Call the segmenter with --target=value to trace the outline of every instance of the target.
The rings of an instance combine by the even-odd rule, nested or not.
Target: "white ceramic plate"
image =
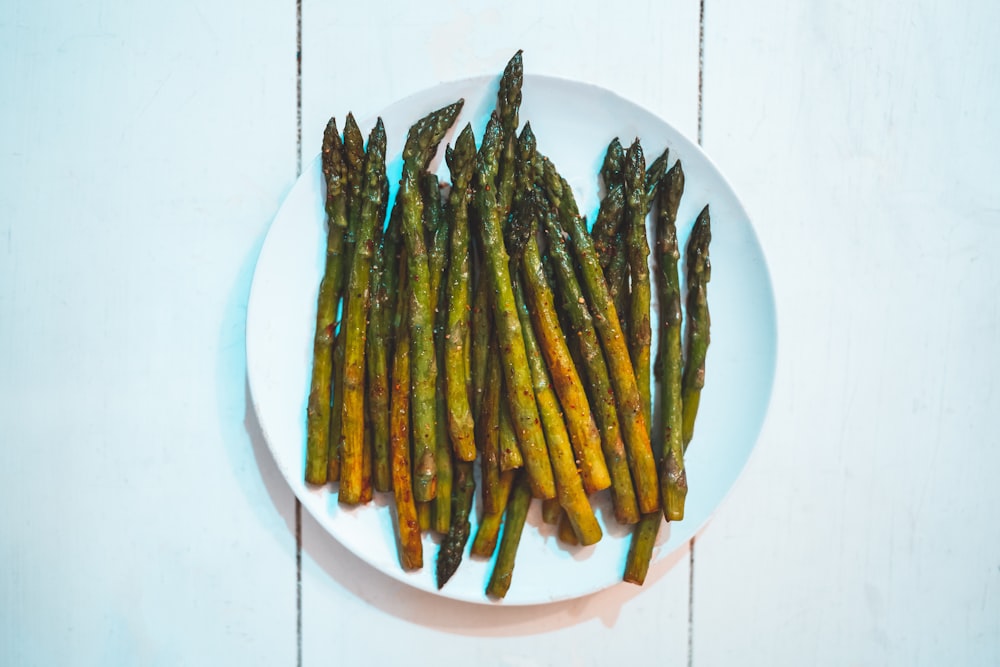
[[[661,119],[605,89],[565,80],[526,74],[520,119],[532,123],[540,151],[549,156],[574,188],[582,212],[593,220],[599,201],[598,171],[608,142],[617,135],[625,145],[640,136],[649,162],[666,146],[684,165],[686,185],[677,220],[682,248],[696,215],[707,202],[711,206],[713,238],[710,250],[714,272],[708,289],[712,324],[706,383],[694,438],[686,458],[689,487],[685,521],[663,527],[653,563],[665,558],[704,525],[736,480],[754,447],[769,401],[775,365],[776,333],[772,290],[764,258],[748,216],[728,183],[700,149]],[[437,541],[424,538],[424,569],[410,574],[399,568],[389,493],[364,507],[350,509],[339,506],[333,486],[317,490],[304,485],[306,399],[309,387],[316,298],[322,270],[325,229],[322,174],[317,156],[292,189],[270,228],[255,269],[247,316],[248,373],[255,411],[277,465],[304,506],[333,537],[381,572],[417,588],[464,601],[496,604],[483,594],[493,563],[467,557],[451,581],[439,592],[434,582]],[[594,547],[567,548],[556,541],[552,528],[541,523],[538,502],[534,504],[521,540],[513,582],[503,605],[530,605],[584,596],[620,582],[629,541],[629,531],[615,523],[605,491],[594,502],[606,536]],[[462,97],[466,106],[446,141],[467,122],[472,122],[478,141],[495,102],[498,77],[483,77],[440,85],[393,104],[381,113],[388,135],[389,176],[394,190],[401,171],[401,150],[409,125],[428,112]],[[432,167],[447,180],[442,147]],[[360,123],[366,135],[375,118]]]

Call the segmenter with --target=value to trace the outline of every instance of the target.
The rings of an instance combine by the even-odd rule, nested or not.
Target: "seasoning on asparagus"
[[[551,375],[551,382],[562,408],[568,433],[586,492],[593,493],[608,488],[612,483],[601,447],[601,440],[583,384],[569,350],[556,310],[553,292],[546,278],[537,241],[535,236],[544,207],[540,194],[534,191],[534,163],[536,152],[535,139],[529,123],[525,125],[518,143],[518,205],[513,219],[526,229],[522,263],[524,289],[531,307],[531,320],[522,323],[527,345],[528,333],[527,328],[534,324],[534,334]]]
[[[457,461],[455,465],[454,484],[452,491],[452,515],[449,530],[442,542],[437,561],[437,588],[442,588],[455,572],[460,564],[471,530],[469,516],[472,509],[475,485],[472,462]]]
[[[652,551],[655,545],[655,540],[661,524],[663,520],[661,512],[654,512],[644,515],[638,524],[634,528],[627,557],[623,580],[627,582],[642,585],[645,580],[651,560]]]
[[[531,500],[532,490],[526,469],[517,474],[507,506],[498,554],[486,591],[488,595],[502,599],[508,591],[511,583],[517,550]]]
[[[513,286],[516,306],[520,317],[531,376],[555,477],[558,503],[566,512],[581,543],[585,545],[594,544],[602,538],[602,531],[587,498],[561,411],[558,399],[550,384],[543,357],[531,323],[520,280],[515,278]]]
[[[431,300],[430,307],[434,317],[434,331],[437,390],[435,394],[435,466],[437,478],[437,491],[433,502],[432,523],[435,531],[447,534],[450,524],[453,475],[450,440],[448,435],[446,399],[444,388],[444,372],[441,366],[444,360],[444,331],[447,315],[443,297],[446,286],[445,277],[448,261],[449,221],[445,215],[441,199],[439,179],[435,174],[426,173],[421,176],[422,195],[424,199],[424,221],[429,244],[428,261]]]
[[[591,231],[591,235],[601,265],[605,270],[612,257],[616,237],[621,226],[625,204],[623,174],[624,162],[624,150],[618,137],[615,137],[608,146],[600,172],[605,191],[600,203],[598,214]]]
[[[645,176],[644,180],[647,206],[646,215],[650,212],[655,201],[659,185],[664,176],[668,170],[669,162],[669,148],[665,148],[663,152],[646,168]]]
[[[365,350],[370,292],[370,282],[375,228],[383,223],[378,219],[383,191],[381,180],[385,178],[385,132],[382,122],[380,118],[370,134],[361,193],[362,202],[352,267],[348,284],[348,310],[344,321],[345,333],[344,385],[342,401],[342,422],[343,436],[341,456],[341,478],[339,500],[346,504],[355,504],[361,501],[365,426],[364,422]]]
[[[398,260],[400,209],[398,205],[394,205],[385,234],[380,234],[372,264],[372,291],[367,344],[367,367],[368,382],[366,407],[372,430],[374,457],[373,483],[376,491],[391,491],[391,479],[389,457],[389,405],[390,401],[389,374],[389,362],[392,357],[392,320],[395,312],[397,284],[399,275]]]
[[[601,444],[612,482],[611,488],[615,517],[621,524],[633,524],[639,521],[639,511],[621,432],[616,403],[604,356],[595,330],[593,320],[577,278],[560,226],[553,211],[546,211],[544,217],[549,255],[563,298],[563,307],[571,326],[568,330],[577,337],[583,362],[582,366],[590,386],[594,413],[601,436]]]
[[[498,378],[501,384],[501,396],[499,418],[498,451],[499,467],[500,472],[517,469],[523,467],[524,461],[517,439],[509,407],[509,402],[505,399],[506,395],[505,382],[502,375]]]
[[[404,271],[400,278],[400,296],[397,300],[395,320],[398,333],[396,338],[393,359],[390,428],[390,443],[392,482],[396,512],[401,566],[406,570],[419,569],[422,565],[422,546],[419,521],[413,495],[410,456],[410,397],[411,393],[410,362],[410,336],[407,324],[409,304],[407,279]],[[404,252],[400,260],[400,266],[405,267],[406,257]]]
[[[476,421],[477,439],[480,449],[482,492],[485,513],[496,512],[499,506],[497,491],[501,475],[499,459],[499,438],[501,413],[504,407],[501,399],[502,375],[499,355],[494,342],[492,352],[488,355],[485,388],[481,404],[481,409]]]
[[[568,183],[556,171],[550,160],[544,160],[543,176],[546,192],[559,212],[561,221],[568,227],[593,315],[596,329],[601,338],[618,407],[629,463],[633,476],[638,503],[641,513],[651,512],[660,508],[655,459],[653,455],[629,354],[614,304],[611,299],[584,220],[580,215]]]
[[[410,128],[403,152],[403,173],[397,196],[402,203],[403,234],[407,252],[409,277],[411,285],[410,328],[412,354],[412,435],[414,446],[414,495],[419,502],[433,499],[437,489],[436,468],[434,457],[436,438],[436,409],[435,400],[437,372],[433,331],[434,319],[431,307],[430,282],[427,251],[423,230],[423,203],[419,188],[419,175],[425,171],[436,151],[437,146],[457,116],[464,102],[459,101],[429,114]]]
[[[687,483],[684,461],[682,390],[683,361],[682,357],[681,328],[682,323],[680,282],[678,268],[679,254],[676,225],[676,217],[684,186],[684,176],[681,162],[677,161],[665,176],[659,190],[658,201],[656,242],[660,304],[660,340],[658,352],[658,366],[661,385],[660,401],[662,417],[661,436],[663,447],[661,455],[660,486],[665,518],[670,521],[683,520]]]
[[[305,482],[320,485],[327,483],[330,430],[332,364],[337,308],[340,297],[342,269],[341,265],[344,230],[347,226],[343,147],[335,118],[330,118],[325,130],[322,147],[322,169],[326,184],[326,198],[325,205],[328,228],[324,274],[320,284],[318,296],[311,385],[307,408],[307,453]]]
[[[476,149],[472,126],[467,124],[456,141],[454,150],[449,150],[446,155],[452,181],[446,212],[450,220],[451,234],[447,286],[447,325],[445,337],[445,380],[448,429],[456,457],[463,461],[473,461],[476,457],[474,423],[469,400],[469,392],[465,364],[465,341],[469,330],[470,270],[469,226],[468,213],[471,202],[471,183]]]
[[[516,132],[519,121],[518,113],[522,98],[523,71],[522,54],[520,49],[509,61],[500,79],[496,109],[501,129],[501,152],[498,160],[497,179],[497,202],[505,216],[511,208],[515,183],[516,161]]]
[[[692,438],[701,393],[705,379],[705,362],[710,339],[710,318],[707,300],[707,285],[711,277],[711,266],[709,256],[711,236],[709,208],[707,204],[697,218],[688,241],[686,259],[688,292],[687,300],[688,329],[686,362],[682,382],[683,440],[685,450]]]
[[[531,377],[528,369],[522,331],[514,303],[507,255],[502,234],[502,213],[499,207],[494,184],[501,138],[499,121],[494,113],[488,124],[476,162],[476,208],[480,221],[487,277],[493,289],[495,328],[501,351],[506,378],[509,407],[533,493],[540,498],[555,497],[555,486],[551,465],[542,432],[536,403],[531,390]]]
[[[650,313],[651,291],[648,265],[649,247],[646,230],[647,200],[645,185],[645,162],[642,149],[637,138],[626,154],[625,178],[627,202],[626,208],[628,261],[631,281],[628,315],[629,324],[628,328],[629,348],[645,421],[647,428],[652,426],[651,415],[651,334]]]

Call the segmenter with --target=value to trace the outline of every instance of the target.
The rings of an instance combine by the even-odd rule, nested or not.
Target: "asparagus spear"
[[[663,152],[648,166],[645,173],[644,184],[647,206],[646,215],[650,212],[654,203],[659,184],[668,170],[669,162],[669,148],[665,148]]]
[[[335,119],[331,117],[325,129],[322,150],[322,168],[326,183],[326,211],[328,219],[328,230],[325,267],[319,290],[314,345],[312,378],[307,410],[307,457],[305,479],[306,483],[319,485],[327,483],[330,428],[332,360],[337,307],[340,297],[342,268],[341,264],[344,230],[347,225],[343,146]]]
[[[651,560],[652,551],[655,545],[655,540],[663,519],[660,511],[643,515],[639,523],[635,526],[626,560],[626,565],[623,578],[626,582],[642,585],[646,577]]]
[[[480,462],[481,466],[482,491],[485,512],[497,512],[498,504],[497,490],[500,478],[499,449],[500,414],[502,410],[501,394],[502,380],[499,356],[494,343],[492,353],[488,356],[484,396],[481,402],[481,409],[476,425],[478,433],[477,440],[481,450]]]
[[[681,162],[677,161],[664,177],[659,193],[657,220],[657,255],[659,271],[660,312],[661,331],[659,353],[661,384],[662,438],[663,444],[660,483],[665,519],[674,521],[683,519],[687,482],[683,456],[684,452],[682,398],[682,361],[680,289],[678,270],[679,255],[676,226],[677,211],[684,186],[684,177]]]
[[[563,511],[558,499],[558,496],[557,498],[547,499],[542,502],[542,519],[544,523],[552,525],[557,525],[560,519],[560,515]]]
[[[574,333],[579,343],[584,369],[591,388],[595,416],[601,435],[602,448],[612,481],[611,489],[615,515],[618,522],[624,524],[633,524],[639,520],[639,511],[622,438],[616,404],[610,379],[593,321],[574,270],[561,229],[553,211],[546,211],[544,218],[550,258],[563,296],[564,309],[571,325],[570,331]]]
[[[436,437],[436,369],[428,260],[422,225],[423,203],[419,190],[419,175],[426,169],[446,131],[454,121],[464,102],[459,101],[429,114],[410,128],[403,152],[404,165],[398,197],[402,203],[403,234],[407,252],[411,286],[410,331],[413,356],[411,377],[412,387],[414,459],[414,494],[418,501],[430,501],[436,493],[437,483],[434,456]]]
[[[564,510],[560,512],[558,517],[557,538],[562,542],[571,546],[576,546],[580,545],[580,541],[574,530],[567,513]]]
[[[511,415],[508,401],[502,399],[506,395],[505,384],[501,374],[498,379],[502,385],[499,413],[498,454],[500,472],[521,468],[524,464],[524,459],[518,444]]]
[[[341,457],[341,480],[339,500],[347,504],[355,504],[361,501],[364,442],[365,345],[366,341],[372,254],[375,229],[382,223],[378,218],[383,190],[381,181],[385,178],[385,130],[380,118],[369,138],[361,196],[363,200],[357,233],[356,244],[348,287],[348,309],[344,323],[345,333],[344,391],[342,403],[343,415],[342,419],[343,439]]]
[[[392,318],[394,313],[396,285],[398,274],[398,244],[399,240],[400,208],[395,204],[385,233],[381,234],[372,265],[372,293],[366,354],[367,358],[368,388],[366,408],[371,425],[374,454],[374,487],[378,492],[391,490],[391,481],[389,457],[389,406],[390,400],[389,377],[389,361],[392,356]]]
[[[495,549],[513,481],[517,471],[512,470],[500,474],[496,490],[495,510],[485,510],[480,520],[476,535],[471,548],[471,554],[487,558],[491,557]]]
[[[436,175],[426,172],[421,178],[422,195],[424,200],[424,220],[429,242],[428,263],[430,278],[430,309],[434,316],[435,361],[440,364],[444,359],[444,325],[446,321],[446,309],[442,308],[445,283],[443,279],[448,261],[449,224],[442,207],[439,181]],[[432,518],[434,530],[440,533],[447,533],[450,525],[453,475],[450,444],[448,436],[446,402],[444,388],[444,371],[436,367],[437,390],[435,394],[435,442],[434,457],[437,480],[437,492],[434,499]]]
[[[464,550],[470,534],[471,528],[469,517],[472,507],[475,485],[472,462],[458,461],[455,465],[454,485],[452,491],[452,516],[449,530],[441,545],[437,562],[437,585],[440,590],[457,569],[462,559]]]
[[[615,305],[617,312],[625,314],[629,298],[629,285],[628,281],[629,269],[627,235],[621,228],[615,236],[608,260],[607,266],[604,267],[604,274],[608,289],[609,296]],[[627,329],[628,322],[623,318],[620,323],[624,333]]]
[[[345,165],[345,190],[347,194],[347,225],[344,232],[341,285],[346,287],[352,268],[357,231],[360,225],[362,198],[361,188],[364,177],[365,162],[364,137],[351,112],[347,114],[343,137]],[[345,319],[349,309],[350,293],[345,289],[341,309],[342,319],[334,344],[332,392],[335,404],[342,406],[331,410],[330,425],[330,444],[328,458],[328,481],[340,480],[340,460],[344,440],[342,431],[346,333]]]
[[[683,440],[685,450],[691,441],[701,393],[704,383],[706,355],[710,340],[710,318],[707,301],[707,285],[711,277],[711,266],[709,258],[709,247],[711,236],[709,208],[707,204],[697,218],[688,241],[686,257],[688,291],[687,300],[688,328],[686,363],[682,380]]]
[[[540,498],[555,497],[555,486],[551,465],[541,429],[537,407],[531,391],[531,379],[527,364],[523,336],[514,303],[507,254],[502,236],[502,217],[495,190],[495,176],[500,137],[500,125],[495,113],[488,123],[476,162],[476,207],[481,223],[481,230],[487,277],[493,290],[494,300],[493,307],[496,333],[500,345],[506,377],[509,406],[533,493]]]
[[[401,296],[397,299],[396,316],[397,337],[393,356],[390,431],[390,440],[392,484],[396,509],[401,565],[406,570],[419,569],[422,565],[422,545],[417,510],[413,496],[410,463],[410,398],[411,392],[410,369],[410,333],[407,325],[409,304],[407,277],[405,270],[400,276],[400,288]],[[400,259],[400,266],[404,267],[406,263],[405,251]]]
[[[605,189],[605,194],[601,201],[599,211],[591,232],[594,243],[602,268],[606,268],[612,257],[616,238],[622,222],[625,203],[623,175],[624,161],[624,150],[617,136],[608,145],[600,173]]]
[[[345,328],[342,321],[335,337],[333,352],[331,390],[334,406],[330,412],[328,463],[328,481],[335,482],[340,480],[340,455],[342,440],[342,422],[343,410],[341,409],[343,393],[345,342]],[[342,313],[346,313],[349,299],[345,292],[341,309]],[[345,251],[344,262],[350,263]]]
[[[499,159],[497,181],[497,202],[505,216],[511,208],[515,183],[516,159],[516,132],[518,124],[518,113],[522,98],[523,71],[522,51],[518,50],[507,64],[500,80],[496,110],[501,129],[501,153]]]
[[[513,573],[516,554],[531,499],[532,489],[526,470],[518,473],[507,507],[505,517],[505,525],[500,542],[498,555],[486,591],[488,595],[502,599],[509,589]]]
[[[526,229],[522,264],[524,288],[531,306],[532,319],[523,325],[527,345],[528,332],[527,328],[534,324],[537,341],[551,374],[551,381],[564,413],[568,433],[579,467],[584,487],[587,493],[593,493],[611,486],[611,479],[601,448],[601,441],[584,387],[568,347],[557,313],[552,290],[545,275],[535,234],[543,208],[540,196],[533,190],[534,174],[533,164],[536,151],[535,139],[529,123],[525,125],[518,143],[518,204],[514,219]]]
[[[482,274],[484,270],[480,261],[480,268],[473,299],[470,338],[471,347],[470,376],[472,409],[477,416],[480,414],[483,398],[486,388],[487,362],[493,339],[492,314],[488,296],[488,282]]]
[[[647,427],[651,426],[651,378],[650,374],[651,346],[650,306],[651,295],[648,264],[649,248],[646,231],[647,199],[645,187],[645,163],[642,148],[637,138],[626,154],[625,178],[627,201],[626,211],[628,260],[631,282],[628,316],[629,347],[644,418]]]
[[[655,459],[652,452],[639,394],[626,343],[622,334],[617,312],[611,299],[584,220],[580,215],[568,183],[556,171],[551,162],[545,159],[543,173],[546,191],[559,212],[561,221],[568,226],[595,321],[595,327],[602,341],[618,406],[630,468],[635,482],[637,500],[641,512],[651,512],[660,508]]]
[[[532,380],[555,477],[558,503],[566,512],[581,543],[585,545],[594,544],[602,538],[602,531],[587,498],[581,476],[578,471],[569,437],[557,397],[550,384],[547,370],[532,326],[520,280],[515,278],[513,286],[516,307],[520,318]]]
[[[447,326],[445,338],[445,379],[448,427],[456,457],[463,461],[473,461],[476,455],[473,417],[469,403],[468,384],[465,365],[465,341],[469,327],[469,275],[470,265],[468,211],[471,200],[470,185],[476,148],[471,124],[466,126],[456,141],[454,151],[446,152],[452,180],[447,209],[451,224],[450,257],[447,286]]]

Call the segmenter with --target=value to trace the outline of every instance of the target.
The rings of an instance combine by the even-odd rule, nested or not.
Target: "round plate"
[[[653,564],[684,544],[706,522],[736,480],[754,447],[768,404],[775,369],[776,331],[773,297],[765,260],[749,219],[731,187],[701,150],[663,120],[605,89],[550,77],[525,75],[520,119],[531,122],[541,151],[553,161],[573,187],[582,212],[592,221],[600,200],[598,173],[608,142],[617,135],[626,145],[640,136],[648,162],[669,146],[671,160],[682,159],[687,183],[678,215],[679,240],[683,248],[694,219],[707,202],[711,208],[713,238],[710,251],[714,270],[708,292],[712,324],[707,373],[694,440],[686,456],[689,486],[685,521],[662,526]],[[277,465],[304,506],[331,535],[373,567],[409,585],[447,597],[477,603],[498,603],[484,594],[493,562],[466,557],[455,576],[439,592],[434,581],[437,538],[424,537],[424,569],[405,573],[398,562],[391,494],[377,494],[373,504],[352,509],[338,505],[334,486],[317,489],[304,485],[306,398],[309,390],[316,298],[323,268],[325,240],[324,187],[318,155],[291,190],[269,230],[255,269],[247,314],[247,368],[255,411]],[[534,503],[520,543],[512,585],[502,605],[538,604],[587,595],[620,582],[631,531],[615,523],[606,491],[593,498],[605,535],[597,545],[571,549],[556,541],[553,527],[541,524],[539,503]],[[393,104],[381,113],[388,136],[388,171],[394,192],[401,170],[401,150],[409,125],[430,111],[463,97],[465,106],[431,168],[448,180],[443,147],[469,121],[479,139],[496,99],[498,77],[483,77],[439,85]],[[360,123],[365,134],[375,122],[373,118]]]

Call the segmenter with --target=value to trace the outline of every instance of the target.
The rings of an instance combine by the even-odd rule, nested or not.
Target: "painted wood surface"
[[[245,377],[244,320],[249,281],[264,232],[296,174],[295,11],[261,2],[246,8],[184,1],[167,4],[8,2],[0,20],[0,73],[4,102],[0,107],[0,316],[0,507],[0,665],[71,665],[286,664],[296,658],[296,619],[294,499],[277,475],[248,406]]]
[[[709,2],[705,16],[704,144],[743,195],[765,246],[774,281],[779,322],[779,367],[770,413],[756,456],[726,508],[695,547],[693,664],[927,665],[994,665],[1000,662],[1000,535],[994,515],[1000,496],[993,472],[1000,466],[997,333],[1000,244],[1000,198],[996,185],[1000,129],[992,112],[1000,101],[1000,55],[992,28],[1000,17],[995,3],[767,3]]]
[[[0,274],[0,564],[0,664],[326,664],[362,660],[427,665],[438,655],[484,664],[561,665],[653,658],[658,664],[991,665],[1000,662],[1000,531],[995,530],[1000,402],[996,396],[1000,223],[998,177],[1000,49],[992,32],[1000,19],[996,3],[883,2],[747,3],[705,0],[703,24],[698,2],[565,3],[545,9],[523,1],[497,6],[449,1],[434,6],[304,2],[301,6],[301,99],[296,89],[297,11],[296,3],[174,3],[167,7],[14,2],[0,19]],[[369,115],[396,99],[446,80],[495,72],[518,47],[529,71],[595,83],[643,105],[702,143],[746,203],[769,262],[778,310],[779,360],[771,408],[754,457],[730,497],[692,546],[655,570],[645,588],[618,587],[581,600],[530,609],[494,609],[449,602],[404,587],[358,560],[297,509],[261,437],[246,393],[243,330],[249,283],[263,234],[296,175],[297,153],[311,160],[329,115]]]

